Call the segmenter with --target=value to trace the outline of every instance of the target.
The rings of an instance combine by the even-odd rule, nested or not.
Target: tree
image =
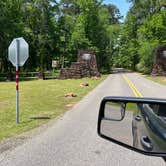
[[[107,4],[109,5],[104,4],[103,7],[107,9],[110,15],[109,22],[111,24],[119,24],[119,20],[123,18],[123,16],[121,16],[120,11],[116,6],[112,4]]]
[[[74,16],[79,14],[80,12],[80,10],[78,4],[76,2],[78,1],[74,0],[61,0],[59,4],[60,8],[61,8],[61,12],[66,15],[69,15]]]
[[[1,63],[0,68],[0,72],[6,72],[11,70],[11,64],[7,60],[7,49],[10,43],[14,38],[23,36],[29,44],[30,48],[30,56],[27,62],[21,70],[24,71],[40,71],[51,70],[51,60],[56,59],[61,61],[63,67],[63,59],[65,59],[65,64],[68,65],[77,58],[77,53],[78,49],[88,49],[95,50],[97,54],[97,58],[99,63],[99,67],[109,70],[112,63],[112,53],[115,53],[113,49],[117,42],[116,38],[119,32],[119,19],[121,18],[119,10],[113,5],[102,5],[102,0],[61,0],[56,2],[55,0],[2,0],[0,4],[1,15],[0,20],[0,59]]]
[[[20,0],[3,0],[5,1],[0,1],[0,9],[1,13],[0,22],[1,27],[0,30],[0,57],[2,64],[1,71],[6,72],[4,71],[11,70],[11,65],[8,63],[7,58],[7,49],[10,43],[13,39],[13,38],[17,36],[21,36],[22,34],[23,29],[22,28],[23,23],[21,19],[21,11],[22,1]]]
[[[56,21],[54,17],[56,9],[55,6],[56,4],[52,4],[50,0],[45,1],[41,0],[36,0],[38,1],[33,1],[27,2],[27,0],[24,4],[23,13],[23,19],[25,20],[24,25],[24,32],[30,45],[30,56],[29,62],[27,66],[29,69],[38,68],[38,70],[43,71],[51,68],[51,61],[55,55],[57,35],[56,32],[57,27],[56,25]],[[28,66],[32,66],[32,68],[28,67]]]
[[[150,73],[152,69],[153,61],[154,51],[157,46],[157,45],[164,44],[166,36],[165,32],[166,32],[165,26],[166,28],[165,21],[166,16],[165,14],[165,10],[161,11],[163,4],[164,1],[160,0],[141,0],[143,1],[135,0],[130,0],[128,1],[132,3],[132,6],[129,11],[122,29],[120,33],[120,47],[117,58],[116,57],[117,62],[117,66],[118,65],[132,69],[135,69],[135,66],[140,72],[140,70],[143,72]]]

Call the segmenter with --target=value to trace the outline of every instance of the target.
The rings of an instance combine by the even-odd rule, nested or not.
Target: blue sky
[[[103,3],[105,4],[109,4],[110,3],[115,5],[120,9],[121,15],[126,16],[127,12],[129,9],[131,4],[126,2],[126,0],[104,0]]]

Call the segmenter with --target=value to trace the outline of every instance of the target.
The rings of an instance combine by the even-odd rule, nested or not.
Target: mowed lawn
[[[79,79],[75,80],[46,80],[26,81],[20,82],[19,87],[20,85],[20,124],[18,125],[16,124],[15,117],[15,82],[0,82],[0,140],[9,137],[17,135],[23,132],[27,131],[40,125],[47,122],[50,119],[52,119],[62,114],[69,109],[84,96],[106,78],[106,76],[102,76],[99,80],[94,80],[90,78]],[[78,96],[74,98],[65,98],[64,95],[71,92],[77,94]],[[88,87],[80,87],[80,83],[84,82],[90,83]]]

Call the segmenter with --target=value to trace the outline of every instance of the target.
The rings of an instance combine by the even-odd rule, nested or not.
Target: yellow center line
[[[122,76],[125,80],[133,92],[136,97],[143,97],[143,96],[134,85],[124,74]]]

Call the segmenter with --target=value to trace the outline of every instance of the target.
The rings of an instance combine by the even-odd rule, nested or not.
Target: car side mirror
[[[132,150],[136,151],[143,154],[162,157],[166,157],[166,99],[137,98],[131,97],[105,97],[102,101],[100,107],[98,121],[98,134],[103,138],[110,141]]]

